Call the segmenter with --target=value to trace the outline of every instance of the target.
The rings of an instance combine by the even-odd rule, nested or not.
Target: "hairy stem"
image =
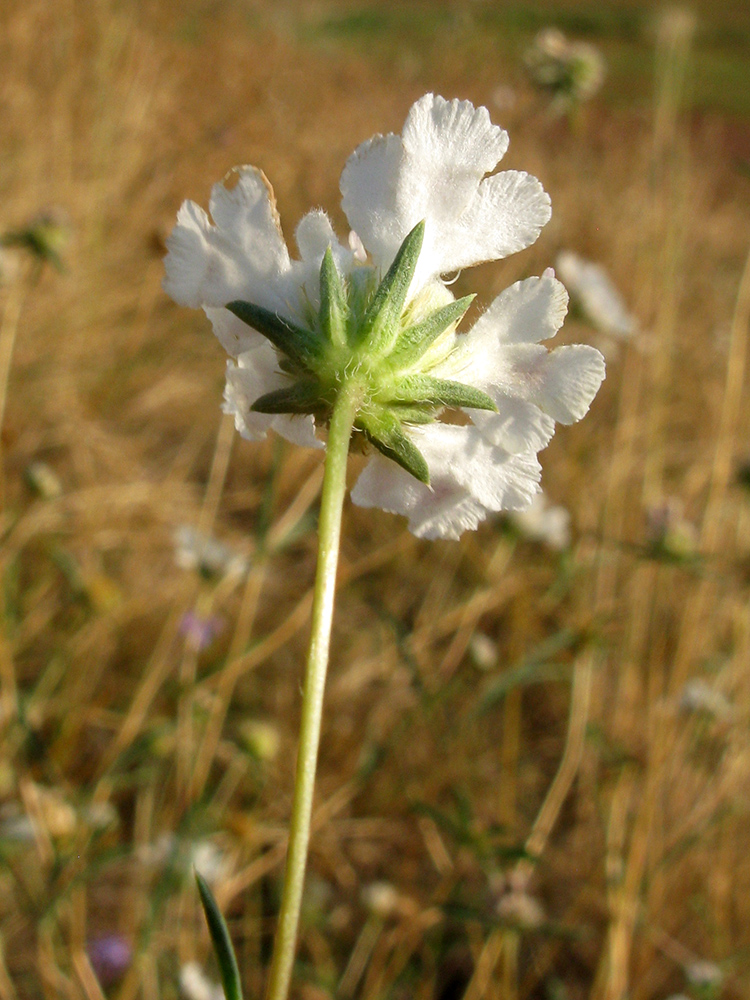
[[[312,625],[303,696],[299,748],[282,899],[267,992],[267,1000],[286,1000],[292,975],[310,832],[310,826],[326,673],[328,661],[340,536],[342,510],[345,493],[348,449],[354,419],[359,403],[357,387],[344,385],[340,390],[333,412],[329,431],[320,509],[318,562],[313,596]]]

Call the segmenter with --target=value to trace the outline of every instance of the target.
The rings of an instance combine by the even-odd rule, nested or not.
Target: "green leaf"
[[[370,413],[358,415],[355,425],[382,454],[393,460],[418,480],[429,486],[429,469],[423,455],[403,431],[400,422],[391,413],[383,412],[376,414]]]
[[[438,406],[460,407],[487,410],[497,412],[497,408],[491,397],[481,390],[461,383],[425,375],[413,375],[398,381],[392,400],[399,403],[421,403]]]
[[[297,325],[275,313],[252,303],[237,300],[227,303],[226,308],[244,322],[269,339],[273,345],[303,368],[307,368],[310,361],[320,356],[320,345],[314,333]]]
[[[269,414],[310,414],[319,413],[327,409],[328,405],[322,397],[322,390],[319,382],[312,380],[300,380],[293,385],[269,392],[261,396],[252,404],[251,409],[257,412]]]
[[[421,322],[401,332],[389,356],[389,361],[393,362],[394,367],[403,368],[408,367],[421,358],[438,337],[451,325],[459,322],[466,312],[476,295],[472,294],[455,301],[437,310]]]
[[[320,280],[320,294],[321,298],[320,315],[322,331],[330,343],[339,346],[346,345],[346,326],[348,309],[345,291],[329,245],[321,261]]]
[[[206,880],[195,870],[195,876],[203,907],[213,944],[219,967],[226,1000],[242,1000],[242,991],[238,965],[226,924]]]
[[[354,332],[360,341],[367,341],[373,352],[383,353],[389,350],[398,333],[400,321],[410,284],[415,272],[424,237],[425,224],[424,220],[416,225],[403,242],[388,271],[378,287],[368,307],[359,330]]]

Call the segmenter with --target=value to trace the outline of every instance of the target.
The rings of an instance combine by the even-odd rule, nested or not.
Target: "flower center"
[[[426,461],[407,434],[408,427],[433,421],[446,406],[496,410],[493,400],[479,389],[432,375],[431,371],[445,355],[446,346],[474,296],[453,300],[448,293],[426,288],[407,301],[423,240],[425,225],[421,222],[407,235],[385,276],[378,284],[374,268],[356,266],[344,281],[339,273],[329,246],[322,260],[320,272],[320,308],[305,328],[249,302],[233,301],[226,308],[271,340],[280,355],[280,368],[289,377],[289,385],[256,398],[252,408],[260,413],[313,414],[317,423],[327,424],[338,394],[345,389],[360,399],[354,426],[371,444],[423,482],[430,481]]]

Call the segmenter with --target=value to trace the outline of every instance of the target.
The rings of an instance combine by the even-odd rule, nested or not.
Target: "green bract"
[[[430,349],[442,335],[452,332],[469,307],[474,295],[434,308],[424,308],[430,294],[423,293],[406,302],[423,242],[425,223],[420,221],[406,237],[385,276],[378,285],[376,270],[364,267],[354,270],[349,278],[342,280],[329,246],[320,267],[320,308],[310,314],[308,327],[299,326],[260,306],[238,300],[229,302],[225,308],[270,340],[281,356],[280,367],[289,376],[289,385],[261,396],[253,402],[252,410],[270,414],[311,414],[323,425],[329,420],[337,397],[344,384],[359,400],[354,427],[383,454],[394,461],[423,483],[430,483],[427,462],[405,432],[404,425],[429,423],[446,407],[497,410],[487,393],[462,383],[431,376],[430,371],[444,356]]]

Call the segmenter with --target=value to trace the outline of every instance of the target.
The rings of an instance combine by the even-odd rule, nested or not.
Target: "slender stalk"
[[[334,408],[329,431],[320,512],[318,562],[313,596],[312,625],[304,688],[297,767],[282,899],[267,992],[267,1000],[286,1000],[292,975],[310,832],[311,815],[321,723],[322,708],[331,632],[343,502],[345,494],[347,460],[352,426],[360,400],[357,386],[343,385]]]

